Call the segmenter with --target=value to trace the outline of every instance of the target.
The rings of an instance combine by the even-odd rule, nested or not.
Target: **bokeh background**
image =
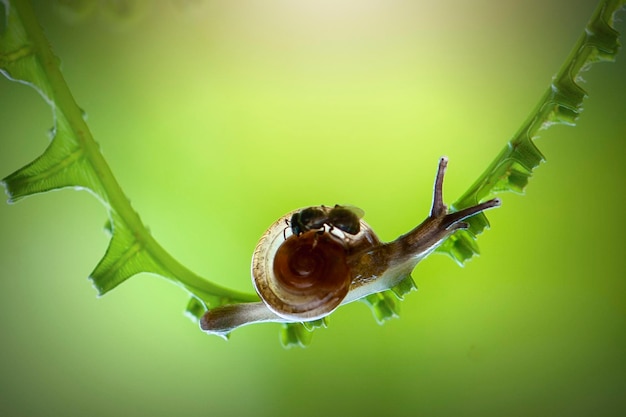
[[[285,350],[278,343],[278,324],[255,325],[237,330],[228,342],[202,333],[182,314],[188,295],[167,281],[148,275],[136,276],[100,300],[86,278],[106,250],[105,210],[89,193],[66,190],[28,198],[16,205],[0,204],[0,416],[281,416],[285,415],[400,416],[619,416],[626,411],[626,287],[624,275],[625,225],[626,53],[615,64],[597,64],[585,77],[589,96],[577,128],[558,126],[543,132],[538,144],[549,161],[536,171],[525,196],[503,194],[503,208],[488,213],[493,227],[478,240],[483,254],[462,268],[443,255],[430,256],[413,273],[419,289],[403,301],[401,318],[379,327],[365,305],[357,303],[341,308],[331,318],[329,328],[315,332],[310,348]],[[382,1],[384,0],[180,1],[126,1],[116,13],[95,2],[80,13],[70,13],[51,2],[36,2],[36,10],[78,103],[85,109],[92,132],[128,197],[161,244],[191,269],[220,284],[250,292],[249,263],[254,246],[266,227],[285,212],[308,205],[346,203],[364,208],[367,222],[387,241],[407,231],[426,217],[438,156],[450,156],[445,196],[450,203],[473,182],[532,110],[580,34],[596,3],[590,0]],[[2,78],[0,82],[0,177],[4,177],[36,157],[46,148],[51,111],[34,90]]]

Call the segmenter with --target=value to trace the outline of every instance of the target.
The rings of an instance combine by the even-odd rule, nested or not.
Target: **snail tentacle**
[[[448,208],[443,202],[443,181],[447,164],[447,158],[443,156],[440,160],[436,177],[434,189],[433,199],[430,216],[414,229],[389,244],[395,246],[397,251],[401,253],[406,257],[415,257],[421,259],[433,250],[449,236],[457,230],[467,228],[468,224],[461,221],[467,218],[479,213],[487,209],[498,207],[501,203],[499,199],[494,199],[454,212],[448,212]]]
[[[353,273],[358,279],[354,281],[350,291],[343,304],[351,302],[375,293],[383,291],[394,287],[410,275],[417,263],[431,253],[449,236],[459,229],[465,229],[469,226],[463,220],[484,210],[499,206],[501,200],[495,199],[455,212],[449,213],[447,207],[443,202],[443,183],[448,160],[445,156],[440,159],[434,186],[432,205],[429,217],[414,229],[391,242],[380,244],[356,254],[350,259]]]

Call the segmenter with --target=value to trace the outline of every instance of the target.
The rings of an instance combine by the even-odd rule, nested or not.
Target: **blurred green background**
[[[483,254],[461,269],[445,256],[431,256],[413,272],[420,290],[404,299],[401,318],[379,327],[364,304],[351,304],[331,315],[330,328],[316,331],[309,349],[282,350],[276,323],[237,329],[229,342],[203,334],[182,314],[188,295],[168,282],[149,275],[136,276],[100,300],[86,278],[106,250],[105,210],[89,193],[66,190],[29,198],[13,206],[0,203],[0,416],[281,416],[285,415],[500,416],[619,416],[626,411],[626,316],[624,192],[626,136],[626,52],[614,64],[597,64],[585,77],[589,96],[577,128],[558,126],[543,132],[538,144],[549,161],[537,170],[524,197],[504,193],[502,208],[488,213],[493,227],[478,240]],[[308,205],[346,203],[364,208],[367,220],[385,241],[411,229],[427,215],[438,156],[450,156],[445,196],[450,203],[473,182],[525,119],[568,54],[596,5],[594,1],[310,1],[194,1],[128,2],[139,9],[121,17],[96,7],[81,17],[60,13],[51,2],[37,2],[38,14],[78,103],[86,110],[91,130],[128,197],[161,244],[191,269],[223,285],[250,292],[249,263],[255,244],[267,226],[288,210]],[[4,177],[41,154],[52,122],[49,108],[34,90],[2,78],[0,82],[0,177]]]

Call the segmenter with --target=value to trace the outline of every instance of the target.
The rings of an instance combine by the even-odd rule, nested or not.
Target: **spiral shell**
[[[289,320],[306,321],[318,319],[329,314],[340,305],[350,290],[354,277],[350,264],[350,254],[379,242],[369,226],[360,220],[360,230],[355,236],[325,225],[321,230],[310,230],[298,235],[292,234],[288,221],[297,211],[293,211],[278,219],[265,233],[258,243],[252,259],[252,278],[256,291],[269,309],[279,316]]]

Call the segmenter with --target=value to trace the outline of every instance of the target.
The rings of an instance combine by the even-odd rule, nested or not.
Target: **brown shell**
[[[254,252],[252,263],[252,280],[257,292],[268,308],[283,318],[290,320],[305,321],[314,320],[328,315],[341,304],[351,287],[355,278],[349,259],[350,255],[374,246],[380,243],[370,227],[362,220],[359,234],[351,235],[335,228],[326,227],[320,231],[308,231],[298,236],[293,235],[287,221],[294,212],[290,212],[279,219],[269,228],[260,240]]]

